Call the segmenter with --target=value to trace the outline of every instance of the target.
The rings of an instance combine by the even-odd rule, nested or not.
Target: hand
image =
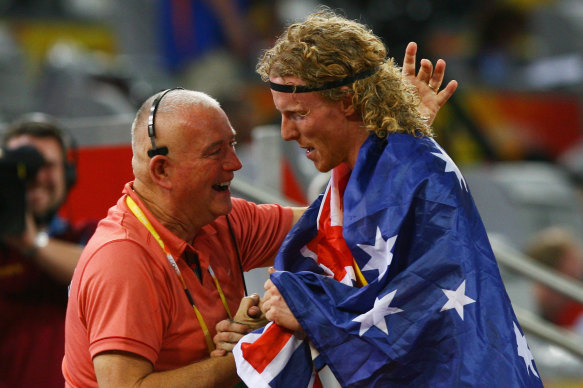
[[[37,227],[34,221],[32,214],[26,212],[25,219],[25,229],[21,235],[10,235],[2,236],[2,240],[8,245],[12,247],[20,252],[25,255],[28,255],[35,250],[35,237],[38,232]]]
[[[266,325],[268,322],[264,315],[263,315],[259,306],[260,300],[259,295],[255,293],[251,295],[242,299],[239,308],[237,312],[233,318],[233,323],[239,323],[247,325],[251,330],[255,330]]]
[[[260,299],[258,294],[253,294],[249,296],[242,298],[237,312],[232,320],[224,320],[217,323],[216,328],[217,333],[213,339],[216,349],[211,353],[211,357],[222,356],[231,351],[239,340],[246,334],[258,328],[263,326],[268,322],[262,314],[259,305]]]
[[[228,319],[218,322],[215,328],[217,332],[213,339],[216,349],[211,352],[211,357],[224,356],[227,352],[231,352],[236,344],[243,336],[252,330],[247,325],[234,322]]]
[[[269,278],[265,283],[264,287],[266,291],[263,298],[261,309],[265,316],[269,321],[273,321],[280,326],[293,331],[301,331],[302,329],[299,323],[291,311],[277,288]],[[272,267],[268,270],[270,274],[276,272]]]
[[[439,90],[443,81],[445,72],[446,64],[444,60],[440,59],[437,61],[434,69],[432,62],[426,59],[421,59],[419,72],[415,76],[417,45],[415,42],[410,42],[406,48],[402,71],[405,78],[413,85],[417,88],[418,93],[420,100],[419,110],[424,116],[428,117],[428,124],[432,124],[439,110],[448,100],[454,93],[458,86],[457,81],[453,80],[448,83],[441,91]]]

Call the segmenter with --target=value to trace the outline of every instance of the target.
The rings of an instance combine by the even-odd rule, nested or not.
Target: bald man
[[[209,357],[214,349],[215,325],[222,320],[231,318],[244,294],[242,272],[258,267],[270,265],[287,232],[303,210],[271,205],[258,205],[231,197],[229,185],[241,164],[235,152],[235,132],[217,101],[203,93],[172,88],[151,97],[140,107],[132,126],[132,140],[134,181],[127,183],[116,206],[112,207],[81,256],[71,284],[66,324],[66,349],[63,364],[63,373],[69,387],[191,386],[204,387],[233,385],[238,382],[231,352],[223,357]],[[246,332],[248,328],[242,325],[232,331]]]

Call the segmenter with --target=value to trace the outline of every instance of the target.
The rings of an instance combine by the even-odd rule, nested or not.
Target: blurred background
[[[581,280],[583,276],[583,198],[580,192],[583,184],[582,100],[583,96],[583,0],[367,0],[351,1],[273,0],[0,0],[0,130],[19,115],[37,110],[56,116],[77,140],[76,157],[79,179],[61,213],[71,220],[103,217],[119,196],[124,183],[131,180],[130,124],[137,109],[145,99],[158,90],[178,86],[207,92],[220,101],[238,134],[238,153],[244,165],[232,186],[237,195],[258,201],[272,201],[289,204],[309,204],[327,183],[328,175],[317,172],[296,145],[280,141],[278,114],[273,107],[270,92],[253,70],[258,58],[288,23],[302,18],[322,3],[370,26],[385,41],[391,55],[401,64],[407,42],[416,41],[419,45],[418,59],[447,60],[446,79],[457,79],[461,86],[440,113],[434,125],[438,141],[462,169],[493,242],[507,288],[525,332],[546,387],[583,387],[583,346],[578,333],[583,333]],[[544,295],[552,306],[565,305],[561,312],[545,310]],[[565,302],[547,294],[558,290],[568,294]],[[554,238],[569,234],[569,241]],[[548,242],[549,246],[537,247],[535,243]],[[512,259],[525,259],[513,265]]]

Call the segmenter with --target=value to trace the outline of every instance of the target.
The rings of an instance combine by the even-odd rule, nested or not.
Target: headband
[[[280,84],[269,81],[270,88],[276,91],[286,93],[302,93],[326,90],[348,85],[354,82],[368,77],[374,74],[378,71],[379,67],[374,67],[372,68],[342,79],[325,83],[321,86],[317,87],[309,87],[304,85],[300,85]]]

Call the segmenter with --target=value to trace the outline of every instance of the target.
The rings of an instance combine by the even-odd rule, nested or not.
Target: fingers
[[[246,334],[248,333],[249,329],[247,325],[234,322],[228,319],[227,319],[220,321],[215,327],[217,332],[233,332],[237,333]]]
[[[414,42],[410,42],[407,46],[403,63],[402,74],[406,77],[416,77],[418,81],[425,84],[436,94],[438,93],[444,78],[446,65],[445,61],[441,59],[437,60],[434,67],[432,62],[427,59],[421,59],[419,65],[419,70],[416,75],[416,64],[417,44]],[[445,98],[444,103],[449,98],[455,89],[449,90],[444,95]]]
[[[444,105],[454,93],[458,86],[458,82],[454,80],[452,80],[447,84],[445,88],[438,93],[437,97],[437,102],[440,107]]]
[[[246,311],[252,307],[258,305],[259,303],[260,298],[258,294],[255,293],[241,299],[240,305],[236,314],[237,315],[241,310],[241,312]]]
[[[247,310],[247,315],[252,318],[258,318],[261,314],[261,310],[259,306],[253,306]]]
[[[405,52],[405,56],[404,56],[402,72],[404,76],[415,76],[416,61],[417,45],[415,42],[410,42],[407,46]]]
[[[432,75],[430,80],[428,82],[428,86],[436,93],[438,93],[444,78],[445,71],[446,65],[445,60],[439,59],[436,63],[435,68]]]
[[[213,339],[216,345],[222,344],[226,344],[227,348],[224,346],[219,347],[221,348],[230,351],[235,344],[245,335],[243,334],[231,332],[218,332]]]
[[[216,326],[217,334],[212,338],[217,350],[221,350],[225,352],[230,352],[241,338],[246,334],[251,331],[247,325],[235,323],[229,320],[222,320]],[[224,355],[224,353],[218,352],[214,356],[219,356]]]
[[[428,84],[433,73],[433,67],[432,62],[426,59],[422,59],[420,62],[420,67],[419,71],[417,75],[417,78],[421,81]]]
[[[221,350],[225,352],[230,352],[233,350],[237,343],[242,337],[242,335],[235,336],[233,333],[219,333],[212,339],[215,344],[216,348],[215,350]]]
[[[266,291],[274,287],[275,287],[273,283],[270,279],[267,279],[264,284],[264,288]]]
[[[227,351],[223,349],[215,349],[210,353],[210,357],[221,357],[227,354]]]

